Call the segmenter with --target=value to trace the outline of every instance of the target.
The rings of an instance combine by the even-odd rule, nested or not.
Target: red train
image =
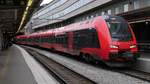
[[[29,35],[25,35],[17,36],[16,39],[16,43],[21,44],[35,45],[38,46],[51,49],[55,49],[55,50],[67,53],[74,55],[78,57],[81,57],[88,61],[102,61],[106,63],[107,65],[112,66],[129,66],[136,62],[136,60],[139,56],[137,46],[136,39],[133,32],[131,28],[128,24],[122,17],[116,16],[99,16],[99,17],[89,20],[73,24],[59,28],[53,29],[51,29],[45,32],[38,33],[34,33]]]

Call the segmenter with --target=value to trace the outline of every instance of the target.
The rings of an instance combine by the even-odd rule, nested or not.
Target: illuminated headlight
[[[138,46],[134,45],[131,45],[130,48],[136,48]]]
[[[110,45],[110,48],[120,48],[118,46],[114,45]]]

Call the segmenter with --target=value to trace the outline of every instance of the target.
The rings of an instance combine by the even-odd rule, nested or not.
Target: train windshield
[[[115,16],[117,17],[110,17],[110,18],[106,20],[108,26],[111,34],[112,40],[123,41],[128,41],[132,39],[132,35],[127,22],[121,17]]]

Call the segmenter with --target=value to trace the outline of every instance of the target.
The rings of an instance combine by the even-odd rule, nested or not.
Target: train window
[[[37,37],[34,37],[34,41],[37,42]]]
[[[48,38],[46,37],[44,38],[45,42],[48,42]]]
[[[68,37],[66,33],[64,36],[64,41],[63,39],[64,43],[64,47],[68,47]]]
[[[48,44],[49,41],[48,37],[46,37],[46,41]]]
[[[52,39],[52,43],[55,43],[55,37],[53,35]]]
[[[47,42],[47,37],[45,35],[44,40],[44,42]]]
[[[44,38],[44,42],[47,42],[47,38],[45,36]]]
[[[65,47],[67,47],[68,42],[68,38],[66,34],[62,35],[52,36],[45,37],[42,37],[41,40],[43,42],[52,43],[56,43],[61,44]]]
[[[52,42],[52,40],[51,36],[48,36],[47,39],[48,39],[47,42],[50,43]]]
[[[44,37],[41,37],[41,42],[44,42]]]
[[[36,42],[40,43],[40,37],[37,37],[37,38],[38,41]]]
[[[87,47],[100,48],[98,37],[96,30],[93,28],[89,28],[91,29],[87,29],[76,31],[74,33],[74,44],[76,49],[83,48],[83,47]]]
[[[55,37],[53,35],[52,39],[52,43],[55,43]]]

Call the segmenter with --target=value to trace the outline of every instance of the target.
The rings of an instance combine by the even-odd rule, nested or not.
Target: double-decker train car
[[[133,32],[131,28],[125,20],[121,17],[117,16],[112,16],[109,15],[105,16],[100,16],[93,19],[77,23],[71,24],[67,26],[61,27],[62,28],[51,29],[45,32],[38,33],[34,33],[29,35],[16,36],[16,43],[21,44],[26,44],[31,45],[38,46],[59,51],[71,54],[72,55],[83,58],[88,61],[102,61],[106,63],[107,65],[112,66],[120,67],[123,66],[129,66],[136,62],[136,59],[139,57],[138,52],[137,46],[136,39]]]

